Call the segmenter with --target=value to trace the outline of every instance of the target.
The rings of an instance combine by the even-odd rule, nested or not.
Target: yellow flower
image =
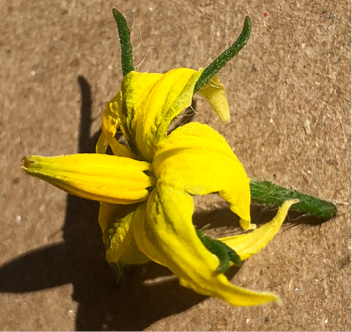
[[[289,208],[297,200],[286,201],[272,221],[249,233],[233,237],[212,240],[196,231],[192,223],[193,205],[193,195],[204,195],[217,192],[230,203],[230,209],[240,217],[240,224],[244,230],[255,228],[250,222],[250,195],[249,180],[242,165],[222,136],[206,124],[190,123],[180,127],[168,134],[168,129],[172,120],[191,104],[194,86],[202,72],[182,68],[169,71],[165,74],[154,74],[130,72],[123,78],[121,90],[110,102],[103,113],[102,132],[96,147],[97,154],[82,154],[54,157],[29,156],[24,158],[24,168],[27,173],[41,178],[70,193],[81,197],[100,201],[99,221],[106,250],[106,259],[109,263],[138,264],[151,260],[167,267],[180,279],[181,285],[191,288],[199,293],[219,298],[233,305],[245,306],[256,305],[272,301],[280,302],[276,294],[256,292],[232,285],[223,273],[232,257],[243,260],[263,249],[277,232],[285,218]],[[229,118],[229,110],[224,89],[215,76],[199,93],[208,100],[222,121],[227,122]],[[120,142],[114,136],[119,127],[127,141],[127,145]],[[114,155],[105,154],[109,145]]]

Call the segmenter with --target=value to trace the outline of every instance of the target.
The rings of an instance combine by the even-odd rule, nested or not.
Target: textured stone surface
[[[319,330],[350,330],[350,251],[350,4],[346,1],[243,1],[215,0],[187,1],[137,0],[121,1],[1,1],[0,69],[2,81],[0,104],[0,206],[1,212],[0,257],[0,330]],[[139,71],[164,72],[176,67],[202,68],[236,39],[246,14],[251,17],[253,27],[250,41],[237,57],[222,70],[219,76],[227,90],[232,119],[228,125],[221,124],[205,103],[199,100],[195,120],[209,124],[222,133],[243,163],[250,177],[261,180],[265,179],[340,203],[338,217],[319,226],[310,226],[312,220],[291,214],[286,226],[265,250],[248,260],[239,271],[230,275],[232,282],[245,287],[276,292],[284,304],[247,308],[232,307],[216,299],[205,298],[179,286],[177,280],[159,276],[170,276],[167,270],[152,264],[130,269],[128,283],[118,288],[105,262],[97,221],[97,204],[72,197],[37,179],[26,176],[20,169],[21,157],[27,154],[53,155],[92,151],[103,108],[120,87],[121,71],[116,26],[111,14],[114,6],[124,13],[133,29],[132,38]],[[228,234],[238,230],[236,220],[221,202],[212,196],[197,198],[196,221],[201,224],[213,223],[213,234]],[[273,211],[253,208],[254,219],[259,222],[269,221]]]

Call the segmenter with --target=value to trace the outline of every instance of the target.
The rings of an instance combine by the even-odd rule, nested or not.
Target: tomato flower
[[[28,174],[39,177],[71,194],[85,198],[100,201],[99,220],[106,251],[106,260],[111,264],[140,264],[151,260],[168,268],[179,278],[180,284],[199,293],[219,298],[233,305],[244,306],[257,305],[272,301],[280,302],[275,294],[248,290],[231,284],[224,274],[229,265],[239,263],[264,248],[278,231],[286,216],[288,208],[298,200],[289,200],[284,203],[273,220],[257,229],[250,221],[250,182],[242,165],[223,137],[209,126],[195,122],[180,126],[168,134],[169,125],[183,110],[191,105],[195,85],[202,72],[179,67],[164,74],[139,73],[132,70],[124,76],[120,91],[109,103],[103,113],[101,134],[96,145],[96,154],[81,154],[53,157],[28,156],[24,158],[23,167]],[[193,195],[204,195],[216,192],[230,203],[230,209],[240,217],[240,225],[244,230],[255,229],[250,233],[214,240],[194,228],[192,217],[194,208]],[[229,121],[229,110],[224,88],[215,76],[197,92],[207,99],[223,123]],[[115,136],[119,128],[122,132],[127,142],[118,141]],[[109,145],[114,155],[105,154]]]
[[[279,297],[272,293],[254,291],[231,285],[224,273],[230,265],[240,263],[265,247],[279,230],[291,205],[295,204],[296,210],[322,218],[333,218],[338,210],[334,204],[266,181],[250,181],[242,165],[223,137],[209,126],[195,122],[180,126],[172,131],[169,124],[185,109],[191,105],[193,95],[197,93],[205,97],[223,122],[229,122],[229,108],[224,88],[215,75],[247,42],[251,29],[250,18],[246,17],[242,31],[238,39],[206,68],[199,71],[183,68],[175,69],[163,74],[139,73],[135,71],[129,30],[122,14],[113,8],[113,14],[118,26],[120,41],[123,78],[120,90],[103,111],[101,133],[96,146],[96,153],[52,157],[30,156],[23,158],[23,168],[28,174],[41,178],[73,195],[100,202],[98,221],[102,231],[106,259],[118,277],[122,275],[122,264],[142,264],[151,260],[168,268],[179,278],[180,284],[202,294],[219,298],[232,305],[247,306],[280,301]],[[216,192],[229,203],[231,211],[239,216],[240,227],[249,231],[241,235],[217,239],[212,239],[195,228],[192,222],[194,195],[204,195]],[[273,220],[256,229],[250,218],[250,200],[263,205],[281,206]],[[120,141],[115,137],[119,128],[126,141]],[[113,155],[107,153],[109,146]]]

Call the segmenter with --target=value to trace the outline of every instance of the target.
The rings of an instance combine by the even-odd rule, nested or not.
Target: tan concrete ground
[[[350,1],[298,0],[294,1],[162,0],[99,1],[95,0],[10,1],[0,0],[1,49],[0,148],[0,204],[1,216],[0,253],[0,329],[7,330],[317,330],[351,330],[350,303],[350,197]],[[286,227],[264,251],[248,260],[238,272],[232,270],[232,283],[253,289],[273,291],[281,296],[284,304],[247,308],[232,307],[216,299],[204,298],[178,285],[177,281],[149,281],[170,272],[153,264],[128,270],[128,283],[118,288],[105,262],[97,221],[97,203],[74,198],[39,180],[25,175],[20,169],[21,157],[27,154],[53,155],[92,151],[103,108],[120,87],[121,75],[117,31],[111,13],[111,7],[117,7],[133,26],[132,39],[139,71],[164,72],[176,67],[202,68],[236,39],[246,15],[252,17],[253,29],[249,44],[219,75],[227,90],[232,119],[228,125],[221,124],[202,101],[198,102],[195,120],[210,124],[224,135],[253,179],[265,179],[340,203],[338,217],[319,226],[310,226],[312,220],[291,214]],[[206,197],[198,199],[196,219],[201,224],[212,222],[216,234],[229,234],[238,228],[235,219],[223,205]],[[255,221],[269,221],[273,211],[253,208]]]

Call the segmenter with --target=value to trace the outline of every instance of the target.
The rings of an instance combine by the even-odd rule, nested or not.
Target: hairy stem
[[[255,202],[265,206],[280,206],[285,200],[292,199],[299,199],[299,203],[292,206],[292,210],[306,213],[319,218],[328,219],[335,217],[337,212],[337,208],[333,203],[310,196],[299,192],[295,190],[288,189],[277,185],[268,181],[255,181],[251,180],[250,185],[251,198],[253,202]]]

